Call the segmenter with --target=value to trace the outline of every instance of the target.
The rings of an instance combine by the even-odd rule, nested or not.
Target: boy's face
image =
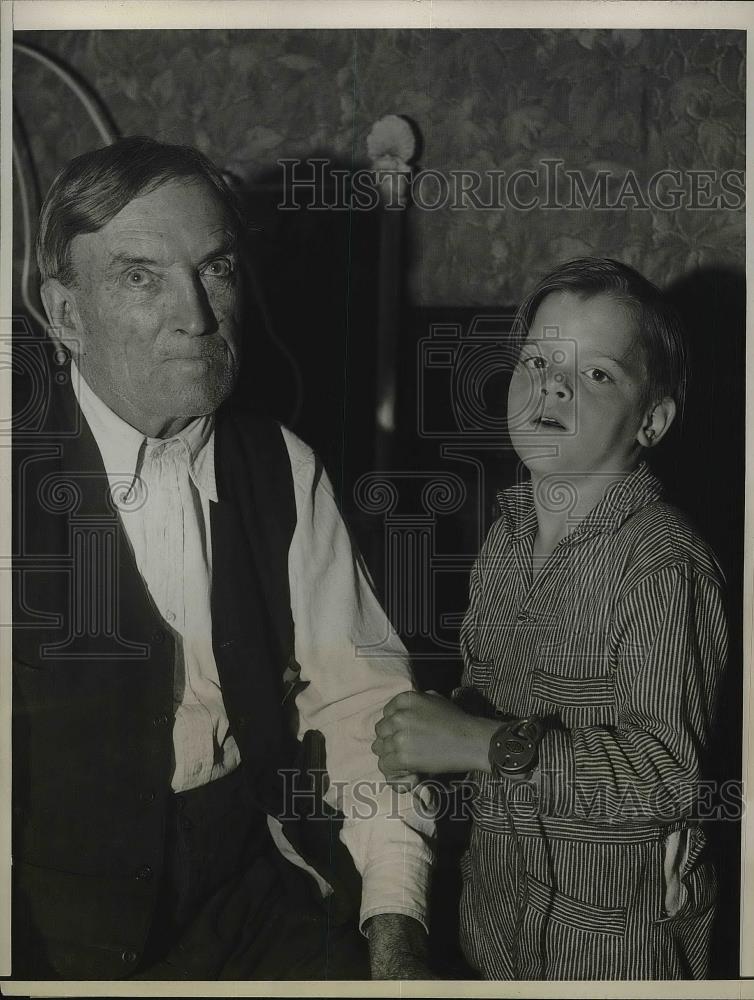
[[[508,422],[511,441],[519,457],[535,475],[629,472],[639,461],[641,450],[637,435],[647,418],[645,365],[634,322],[629,312],[615,299],[603,293],[586,300],[571,292],[553,292],[540,303],[513,374],[508,395]]]

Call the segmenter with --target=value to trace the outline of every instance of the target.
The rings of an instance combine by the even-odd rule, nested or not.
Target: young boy
[[[682,330],[659,290],[621,262],[588,258],[568,262],[544,279],[521,305],[514,329],[520,353],[509,389],[508,419],[511,442],[531,478],[499,494],[502,515],[493,525],[470,578],[470,605],[462,628],[463,686],[456,704],[433,694],[400,694],[386,706],[373,747],[388,781],[413,784],[424,774],[470,771],[476,785],[470,846],[463,860],[461,939],[467,959],[487,978],[580,979],[702,978],[707,974],[716,882],[703,853],[704,833],[696,820],[698,786],[713,719],[715,692],[727,653],[721,574],[712,554],[682,515],[659,498],[661,488],[643,458],[663,438],[683,405],[687,368]]]

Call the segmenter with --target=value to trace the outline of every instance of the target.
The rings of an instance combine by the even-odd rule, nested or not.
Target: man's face
[[[570,292],[553,292],[544,299],[537,310],[512,377],[508,400],[509,436],[518,455],[534,475],[626,472],[636,465],[641,449],[636,437],[647,415],[645,400],[646,377],[642,351],[631,315],[619,302],[603,293],[585,300]]]
[[[71,256],[76,279],[70,290],[78,317],[74,336],[81,342],[71,347],[83,375],[96,394],[125,420],[149,436],[168,436],[181,428],[191,418],[213,412],[231,393],[239,368],[238,272],[235,243],[221,204],[209,187],[197,180],[173,180],[130,202],[98,232],[79,235],[72,241]]]

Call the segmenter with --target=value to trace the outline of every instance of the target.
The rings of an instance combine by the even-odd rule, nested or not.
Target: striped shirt
[[[726,634],[721,573],[712,554],[680,512],[662,501],[659,481],[644,463],[608,490],[598,505],[562,540],[533,579],[532,562],[537,520],[531,481],[499,493],[502,516],[494,523],[470,578],[470,605],[462,626],[463,684],[475,687],[497,712],[544,716],[552,723],[541,744],[537,782],[515,784],[475,771],[479,792],[473,803],[474,829],[467,867],[461,925],[470,959],[491,979],[530,975],[542,978],[646,978],[704,974],[703,938],[711,918],[712,875],[697,864],[705,838],[692,819],[713,718],[716,687],[726,659]],[[690,914],[689,907],[704,911],[704,935],[697,927],[684,947],[697,957],[679,956],[647,944],[648,925]],[[500,933],[483,933],[504,918],[493,892],[527,898],[514,961]],[[551,491],[550,502],[567,500],[566,492]],[[528,919],[538,939],[529,941],[525,932]],[[642,865],[644,883],[639,893],[636,873]],[[514,855],[504,843],[507,836],[516,840]],[[505,871],[519,871],[506,883]],[[644,907],[640,919],[631,907]]]

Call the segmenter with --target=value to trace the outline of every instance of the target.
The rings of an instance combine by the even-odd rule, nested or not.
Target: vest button
[[[153,872],[152,868],[148,865],[142,865],[137,871],[135,876],[137,880],[144,881],[150,881],[153,877]]]
[[[154,727],[158,727],[163,726],[167,724],[169,720],[167,714],[160,714],[153,719],[152,723]]]
[[[124,950],[121,955],[121,959],[124,964],[133,964],[137,959],[137,955],[134,951],[130,950]]]
[[[532,615],[525,611],[521,611],[516,615],[516,620],[521,623],[532,622],[534,619]]]
[[[156,798],[156,792],[150,789],[148,790],[142,790],[139,794],[139,800],[146,803],[152,803]]]
[[[166,639],[166,635],[163,629],[158,629],[154,631],[151,637],[152,642],[159,645],[164,643]]]

